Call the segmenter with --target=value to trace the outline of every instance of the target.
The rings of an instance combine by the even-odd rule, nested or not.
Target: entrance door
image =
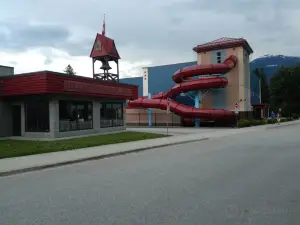
[[[21,136],[21,106],[19,105],[16,105],[12,106],[12,123],[13,127],[12,132],[13,130],[13,136]]]

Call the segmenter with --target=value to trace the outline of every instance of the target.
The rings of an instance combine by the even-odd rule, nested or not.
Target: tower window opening
[[[221,52],[217,52],[217,63],[221,63]]]

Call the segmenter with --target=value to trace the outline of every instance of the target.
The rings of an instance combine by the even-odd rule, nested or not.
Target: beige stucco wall
[[[237,49],[238,57],[239,77],[239,110],[242,111],[251,111],[252,107],[251,106],[251,97],[250,78],[250,68],[249,55],[245,49],[241,47],[240,47],[238,48]]]
[[[245,111],[245,102],[244,100],[246,96],[245,95],[244,87],[245,89],[244,69],[244,49],[241,47],[237,47],[239,48],[236,48],[238,60],[238,65],[237,63],[238,68],[239,78],[239,84],[238,88],[239,90],[238,97],[239,107],[239,111]]]
[[[235,55],[238,59],[236,67],[231,70],[227,75],[228,85],[225,90],[226,90],[226,109],[230,110],[234,110],[234,106],[236,102],[239,102],[239,111],[251,111],[252,107],[251,106],[251,100],[250,77],[250,66],[249,62],[250,58],[246,50],[242,47],[236,47],[234,48],[230,48],[226,49],[226,57],[229,57],[231,55]],[[212,64],[212,52],[206,52],[204,53],[199,53],[197,56],[197,60],[199,65],[204,64]],[[201,103],[200,108],[212,108],[212,98],[213,93],[208,93],[204,99]],[[203,95],[203,92],[200,94]]]
[[[235,103],[239,102],[239,87],[240,75],[241,67],[240,69],[241,63],[239,59],[238,58],[238,62],[236,66],[231,70],[227,76],[228,84],[226,88],[227,100],[227,108],[228,110],[232,110],[236,109],[234,107]],[[239,52],[239,48],[231,48],[226,50],[226,57],[230,57],[228,56],[233,55],[239,58],[238,54]]]
[[[212,56],[211,52],[206,52],[202,53],[199,53],[197,57],[197,61],[199,65],[202,64],[210,64],[212,60]]]

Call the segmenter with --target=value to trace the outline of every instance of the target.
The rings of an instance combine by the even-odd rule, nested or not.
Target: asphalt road
[[[300,125],[243,134],[170,147],[83,163],[57,168],[0,178],[0,225],[41,225],[74,225],[125,224],[136,225],[151,224],[214,225],[221,224],[240,225],[249,224],[274,225],[281,224],[288,225],[300,224]]]

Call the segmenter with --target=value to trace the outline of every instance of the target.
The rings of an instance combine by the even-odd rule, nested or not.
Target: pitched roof
[[[248,43],[244,38],[231,38],[223,37],[221,38],[204,44],[198,45],[192,49],[198,53],[215,50],[228,48],[239,47],[243,47],[247,50],[249,54],[253,53],[253,51],[249,44]]]
[[[109,56],[116,59],[120,59],[120,57],[117,50],[113,39],[109,38],[98,33],[95,39],[93,47],[91,51],[90,57],[93,58],[95,58],[105,56]]]

